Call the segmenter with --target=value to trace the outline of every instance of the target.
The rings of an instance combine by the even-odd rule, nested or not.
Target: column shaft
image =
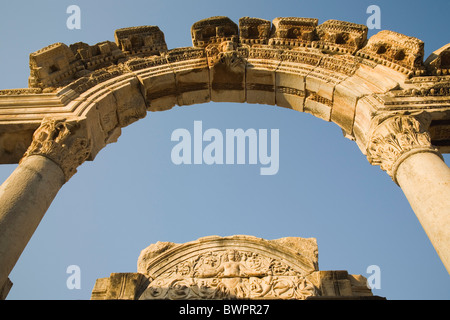
[[[65,181],[64,173],[56,163],[46,157],[38,155],[33,155],[23,159],[23,160],[4,183],[0,187],[0,288],[2,287],[13,268],[48,208]]]
[[[440,157],[434,153],[428,152],[416,153],[411,155],[401,162],[397,170],[396,179],[403,191],[417,217],[447,270],[450,274],[450,169]]]

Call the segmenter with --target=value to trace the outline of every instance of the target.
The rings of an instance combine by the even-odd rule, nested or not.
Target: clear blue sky
[[[147,117],[124,129],[118,143],[109,145],[99,153],[95,161],[84,163],[73,178],[63,187],[48,211],[10,276],[14,284],[8,299],[89,299],[95,280],[116,272],[136,272],[136,261],[141,250],[156,241],[188,242],[203,236],[245,234],[271,239],[289,236],[316,237],[319,247],[319,269],[324,270],[347,270],[352,274],[368,275],[365,270],[371,265],[379,265],[381,272],[381,287],[373,293],[391,299],[450,299],[450,278],[400,189],[380,168],[369,164],[354,142],[344,138],[338,126],[302,113],[272,106],[222,103],[209,103],[202,105],[179,107],[161,113],[148,113]],[[3,3],[0,13],[0,89],[27,87],[29,54],[53,42],[73,43],[81,41],[91,44],[106,40],[114,41],[114,29],[143,25],[158,25],[164,33],[169,48],[191,46],[190,27],[194,22],[211,16],[226,15],[237,23],[240,17],[247,16],[269,19],[290,16],[319,18],[319,24],[331,18],[365,24],[368,17],[366,10],[369,5],[375,4],[381,7],[381,27],[419,38],[425,42],[425,56],[449,42],[448,32],[448,1],[267,1],[86,1],[12,1]],[[280,129],[280,162],[278,175],[259,176],[260,165],[189,165],[175,166],[169,157],[175,143],[169,140],[174,129],[186,128],[192,132],[194,120],[202,120],[204,128],[231,129]],[[81,30],[66,29],[67,6],[77,4],[81,9]],[[68,290],[66,267],[77,264],[81,270],[81,289]],[[16,165],[1,165],[0,178],[4,182]],[[450,157],[445,155],[448,164]]]

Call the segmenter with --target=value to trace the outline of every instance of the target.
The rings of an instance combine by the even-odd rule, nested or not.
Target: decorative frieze
[[[280,300],[302,300],[320,297],[330,298],[364,296],[369,298],[373,296],[365,278],[361,276],[350,275],[345,271],[318,271],[317,261],[318,255],[317,241],[313,238],[290,237],[273,240],[269,240],[243,235],[237,235],[226,237],[211,236],[182,244],[167,242],[156,242],[142,251],[138,260],[138,273],[111,274],[109,278],[98,279],[92,292],[92,300],[114,299],[141,300],[226,300],[230,299],[249,300],[273,299]]]

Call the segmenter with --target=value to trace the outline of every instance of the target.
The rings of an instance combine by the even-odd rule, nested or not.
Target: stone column
[[[33,141],[17,167],[10,176],[0,187],[0,289],[10,285],[8,277],[41,220],[57,193],[66,181],[75,173],[78,166],[85,161],[89,154],[89,147],[86,139],[74,133],[79,131],[80,123],[75,121],[55,120],[44,120],[33,136]]]
[[[450,169],[445,163],[442,156],[435,147],[431,146],[430,137],[427,131],[428,122],[412,116],[402,115],[389,117],[380,123],[374,130],[367,150],[368,158],[371,163],[380,165],[402,189],[412,208],[448,272],[450,273]]]

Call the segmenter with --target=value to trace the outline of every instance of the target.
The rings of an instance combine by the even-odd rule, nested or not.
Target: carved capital
[[[66,121],[66,119],[44,119],[38,129],[34,132],[32,142],[22,159],[34,155],[40,155],[48,158],[58,164],[64,173],[67,182],[77,171],[76,168],[84,162],[88,157],[90,153],[90,145],[88,139],[80,133],[80,121]]]
[[[397,184],[396,173],[398,167],[406,158],[415,153],[426,152],[432,152],[442,157],[437,149],[431,143],[430,136],[427,130],[427,126],[424,122],[413,116],[405,115],[396,115],[386,119],[376,126],[372,133],[367,149],[367,155],[369,162],[373,165],[380,165],[381,169],[387,172]]]

